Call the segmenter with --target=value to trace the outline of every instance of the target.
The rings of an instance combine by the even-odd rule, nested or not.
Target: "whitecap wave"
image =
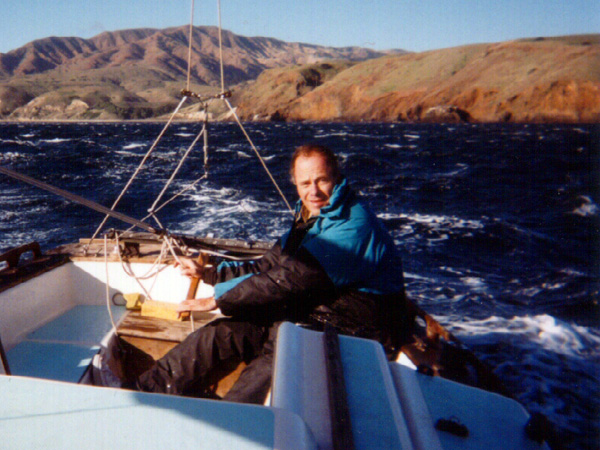
[[[45,143],[54,144],[68,142],[72,140],[73,139],[67,138],[55,138],[51,139],[42,139],[37,142],[41,143]]]
[[[36,144],[30,141],[25,141],[18,139],[0,139],[0,144],[5,145],[10,145],[29,146],[33,146]]]
[[[471,229],[484,229],[484,224],[481,220],[469,219],[465,219],[454,216],[450,216],[429,214],[423,214],[417,213],[411,214],[399,213],[401,214],[386,213],[378,214],[378,217],[384,220],[389,220],[400,219],[429,226],[435,228],[448,228]]]
[[[543,314],[532,316],[515,316],[511,318],[506,318],[493,316],[486,319],[465,321],[451,326],[453,332],[470,345],[487,344],[491,341],[511,342],[520,346],[529,346],[567,356],[582,358],[588,358],[591,354],[600,363],[600,333],[592,328],[580,326],[562,321],[550,315]]]
[[[7,152],[5,153],[0,153],[0,161],[6,162],[7,161],[12,161],[23,158],[27,157],[28,155],[23,153],[15,152]]]
[[[582,203],[576,209],[572,211],[573,214],[585,217],[596,216],[600,213],[600,209],[597,204],[593,202],[591,198],[587,196],[581,196],[577,199]]]
[[[469,288],[471,292],[487,292],[487,284],[482,278],[470,276],[459,278]]]
[[[485,361],[493,367],[494,371],[530,412],[540,412],[548,417],[563,431],[567,431],[573,436],[577,436],[582,429],[597,430],[597,424],[591,425],[588,408],[597,409],[600,405],[597,376],[600,371],[600,332],[595,329],[564,322],[548,314],[530,316],[517,316],[510,318],[492,317],[482,320],[463,320],[447,326],[459,339],[475,350],[482,349],[485,354]],[[574,407],[585,404],[585,408]]]
[[[123,150],[129,150],[137,148],[145,147],[148,144],[142,143],[131,143],[122,147]]]

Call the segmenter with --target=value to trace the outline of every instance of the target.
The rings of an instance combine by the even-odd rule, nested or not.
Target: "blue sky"
[[[393,48],[420,51],[474,43],[503,41],[523,37],[550,36],[600,32],[600,7],[597,0],[322,0],[221,0],[223,28],[248,36],[267,36],[289,41],[335,46],[364,46],[380,50]],[[191,0],[0,0],[0,52],[7,52],[35,39],[51,36],[76,36],[88,38],[105,31],[143,27],[160,28],[189,24]],[[194,25],[217,25],[217,0],[195,0]]]

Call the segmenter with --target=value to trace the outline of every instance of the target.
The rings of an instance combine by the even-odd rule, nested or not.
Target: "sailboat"
[[[100,352],[109,352],[116,337],[125,341],[142,356],[127,370],[138,373],[199,327],[220,317],[218,313],[192,313],[182,319],[174,308],[182,299],[202,297],[203,281],[184,278],[173,264],[181,254],[194,255],[206,265],[221,259],[249,259],[259,257],[269,249],[269,243],[174,235],[160,225],[157,214],[167,202],[160,203],[168,182],[144,220],[137,220],[117,211],[120,196],[110,209],[2,167],[0,172],[62,196],[105,214],[105,220],[91,237],[44,252],[35,241],[0,255],[6,267],[0,271],[0,434],[3,448],[151,448],[306,449],[538,449],[547,448],[540,430],[544,426],[509,395],[493,373],[432,317],[411,302],[410,313],[415,328],[394,362],[388,360],[380,343],[365,339],[311,330],[286,322],[279,329],[270,395],[262,406],[219,401],[233,384],[241,369],[237,361],[224,368],[205,399],[137,392],[92,385]],[[231,107],[223,81],[220,92],[207,98],[190,90],[189,84],[182,91],[182,100],[163,129],[167,129],[185,100],[193,98],[205,104],[223,100],[260,159],[260,155]],[[134,227],[124,231],[111,230],[98,237],[107,217],[114,217]],[[202,138],[206,152],[207,120],[181,161]],[[137,174],[157,143],[150,148],[131,179]],[[157,225],[149,225],[148,218],[155,219]],[[205,178],[205,174],[188,188]]]

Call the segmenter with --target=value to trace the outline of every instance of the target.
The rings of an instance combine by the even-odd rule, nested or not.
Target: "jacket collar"
[[[351,195],[351,190],[348,182],[346,178],[343,178],[342,181],[335,186],[328,205],[322,208],[318,217],[324,216],[332,218],[337,217],[341,214],[343,205],[346,203],[347,196]],[[302,210],[302,204],[301,200],[298,200],[295,207],[296,217],[300,217]]]

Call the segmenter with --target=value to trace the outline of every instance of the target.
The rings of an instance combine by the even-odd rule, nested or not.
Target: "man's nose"
[[[309,187],[309,192],[312,194],[317,194],[319,191],[317,183],[311,183]]]

